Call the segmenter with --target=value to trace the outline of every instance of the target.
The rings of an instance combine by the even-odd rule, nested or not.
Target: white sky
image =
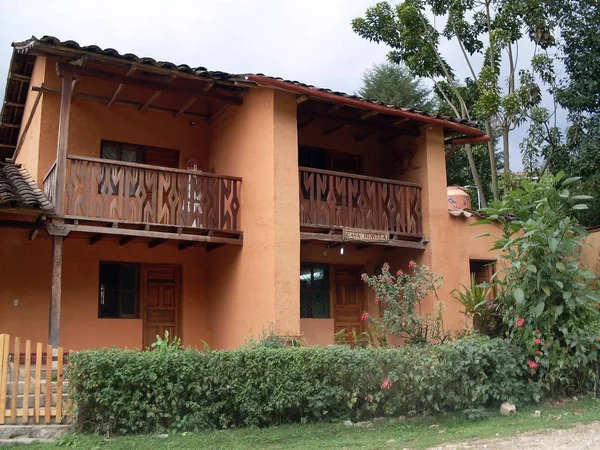
[[[78,0],[30,0],[26,1],[0,0],[0,97],[4,92],[4,76],[7,72],[12,50],[11,42],[24,40],[32,36],[53,35],[62,40],[72,39],[83,45],[95,44],[103,48],[112,47],[123,53],[128,52],[161,60],[235,73],[261,73],[299,81],[352,94],[360,87],[362,72],[373,64],[384,61],[387,50],[385,46],[368,42],[352,32],[350,23],[353,18],[363,15],[367,8],[375,4],[375,0],[107,0],[100,1]],[[518,171],[521,167],[518,145],[524,132],[518,129],[511,141],[511,168]],[[458,72],[460,78],[469,74]]]

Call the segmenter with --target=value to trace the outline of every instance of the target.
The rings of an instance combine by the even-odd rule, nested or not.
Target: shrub
[[[397,349],[372,348],[352,350],[345,346],[290,348],[243,348],[232,351],[214,351],[144,352],[114,349],[90,350],[72,353],[69,358],[70,395],[77,406],[78,421],[85,429],[106,433],[145,433],[168,429],[189,430],[246,426],[264,426],[288,422],[359,418],[381,415],[416,415],[447,411],[460,411],[494,404],[506,400],[531,400],[536,394],[534,384],[523,382],[523,371],[518,363],[521,357],[505,341],[485,338],[470,338],[453,343],[424,347],[411,346]]]
[[[585,195],[573,195],[572,191],[578,178],[565,178],[562,172],[555,176],[546,173],[537,183],[524,178],[519,189],[513,189],[503,201],[494,203],[484,211],[490,216],[479,223],[498,223],[503,231],[502,237],[496,240],[494,248],[501,249],[508,264],[497,278],[499,289],[498,302],[503,318],[504,333],[525,353],[520,365],[530,371],[532,378],[540,381],[549,392],[560,395],[588,388],[596,379],[595,372],[599,349],[600,323],[596,277],[579,264],[579,252],[587,233],[574,216],[574,212],[588,208],[583,202],[592,198]]]

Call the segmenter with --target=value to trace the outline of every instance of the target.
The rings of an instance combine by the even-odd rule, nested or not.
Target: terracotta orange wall
[[[204,341],[211,345],[212,337],[207,311],[206,288],[205,254],[201,248],[191,248],[179,252],[174,245],[163,244],[161,248],[151,249],[144,243],[131,243],[126,246],[119,246],[118,242],[106,240],[90,246],[87,239],[70,237],[64,242],[63,291],[60,338],[61,345],[66,348],[77,349],[110,346],[137,348],[142,347],[142,319],[98,319],[98,281],[99,261],[115,261],[166,264],[182,265],[181,332],[183,344],[202,347]],[[0,288],[0,333],[4,332],[43,343],[47,342],[51,263],[51,237],[42,234],[33,241],[29,241],[27,230],[4,230],[0,237],[2,252],[0,256],[0,273],[4,274]],[[19,306],[13,306],[13,299],[19,299]]]
[[[219,248],[209,255],[209,296],[211,300],[211,322],[219,332],[214,334],[217,347],[234,347],[273,322],[282,332],[299,333],[299,219],[296,121],[296,101],[293,95],[273,91],[269,89],[255,89],[246,94],[242,107],[232,108],[210,126],[210,164],[216,172],[242,177],[241,223],[244,234],[243,248]]]
[[[24,135],[25,125],[31,115],[36,98],[38,94],[30,91],[27,97],[23,115],[23,124],[20,130],[19,143],[23,138],[23,143],[15,162],[23,165],[35,180],[39,180],[38,171],[38,167],[40,136],[44,104],[42,97],[40,100],[31,121],[28,131]],[[35,61],[30,83],[31,86],[40,86],[43,82],[45,77],[46,61],[46,57],[37,57]]]
[[[600,277],[600,228],[590,233],[585,240],[585,244],[582,250],[581,257],[581,261],[587,268]]]
[[[202,168],[208,171],[208,126],[204,120],[196,120],[194,126],[190,126],[190,119],[185,117],[174,118],[171,113],[152,111],[138,112],[136,108],[114,105],[108,110],[104,103],[75,97],[72,102],[70,116],[68,154],[100,157],[100,140],[107,140],[166,148],[178,150],[180,154],[180,168],[185,168],[187,161],[193,158],[199,160]],[[39,136],[39,155],[37,155],[36,142],[32,140],[30,149],[21,158],[26,165],[31,167],[32,174],[38,181],[43,178],[56,158],[57,135],[60,111],[60,95],[44,93],[41,102],[42,119],[36,129]],[[31,86],[39,86],[43,81],[46,88],[61,89],[62,81],[55,72],[56,60],[52,58],[45,60],[37,58]],[[115,83],[110,84],[87,78],[79,80],[78,91],[86,93],[112,93],[116,87]],[[28,103],[32,102],[36,92],[29,92]],[[146,99],[151,95],[151,91],[145,91]],[[35,157],[39,157],[36,168]],[[37,135],[33,132],[32,139]],[[135,88],[125,87],[130,90]]]

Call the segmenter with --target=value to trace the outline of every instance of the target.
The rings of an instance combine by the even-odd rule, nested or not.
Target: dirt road
[[[428,450],[452,450],[475,449],[500,450],[530,449],[561,450],[600,449],[600,422],[593,422],[588,424],[578,425],[572,428],[556,430],[544,430],[540,431],[523,433],[509,438],[503,438],[471,441],[467,442],[452,444],[445,444],[444,446],[434,447]]]

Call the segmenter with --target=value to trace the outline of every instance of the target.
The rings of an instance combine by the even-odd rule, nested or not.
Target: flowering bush
[[[502,305],[504,334],[523,351],[522,365],[551,392],[557,395],[585,388],[596,379],[595,368],[598,358],[600,327],[600,317],[597,305],[599,300],[596,276],[579,265],[579,254],[586,232],[573,215],[574,211],[587,208],[584,202],[592,197],[571,194],[571,186],[578,178],[564,178],[563,172],[555,176],[547,174],[537,182],[524,179],[520,188],[512,190],[505,199],[484,210],[490,216],[478,223],[499,223],[503,233],[493,247],[502,250],[502,256],[509,262],[497,279],[499,288],[498,301]]]
[[[381,318],[374,317],[365,312],[360,319],[368,321],[372,327],[375,335],[372,340],[376,340],[381,346],[387,346],[387,335],[405,339],[410,344],[441,343],[449,337],[443,330],[442,309],[443,305],[438,296],[437,291],[441,286],[442,280],[441,276],[432,272],[427,266],[421,266],[410,260],[409,265],[412,275],[399,270],[395,275],[391,275],[389,263],[384,263],[381,270],[381,274],[370,276],[363,274],[362,279],[375,292],[375,303],[384,306]],[[422,317],[421,312],[421,302],[429,293],[436,299],[435,314]]]

